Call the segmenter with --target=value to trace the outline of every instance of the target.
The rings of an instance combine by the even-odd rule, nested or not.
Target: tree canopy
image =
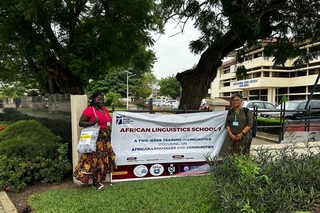
[[[180,97],[180,93],[181,87],[180,89],[180,84],[174,76],[169,76],[165,78],[163,78],[159,81],[160,91],[159,91],[161,96],[168,96],[168,95],[174,99],[175,99],[178,97]]]
[[[102,79],[111,70],[122,67],[124,71],[128,68],[136,70],[141,73],[150,71],[155,59],[154,53],[146,48],[154,44],[149,32],[161,29],[161,22],[158,8],[153,0],[54,0],[50,1],[28,0],[0,0],[0,81],[6,82],[25,81],[38,81],[38,86],[43,92],[51,94],[56,93],[84,94],[90,79]]]
[[[89,96],[93,94],[97,90],[101,91],[106,94],[110,92],[116,94],[120,98],[125,98],[127,90],[126,79],[126,72],[122,71],[115,71],[110,72],[106,75],[100,80],[90,81],[87,92]],[[140,97],[144,99],[150,96],[152,90],[149,86],[156,78],[153,73],[148,72],[143,74],[137,74],[128,79],[128,87],[129,95],[137,101]]]
[[[180,109],[185,103],[188,109],[197,109],[202,98],[210,86],[216,76],[218,67],[222,65],[222,60],[232,51],[238,50],[243,60],[243,54],[249,48],[253,48],[259,46],[261,42],[269,41],[269,45],[267,45],[265,55],[275,57],[274,61],[276,65],[283,65],[287,59],[299,56],[297,63],[305,63],[309,60],[319,56],[319,49],[314,49],[310,52],[298,48],[305,42],[314,42],[319,40],[320,30],[320,1],[318,0],[245,0],[207,0],[203,1],[191,0],[162,0],[163,14],[166,20],[174,20],[183,28],[184,24],[189,20],[195,20],[194,26],[201,31],[201,35],[196,41],[191,41],[189,47],[192,52],[196,54],[202,54],[196,67],[177,74],[176,76],[182,87],[182,95],[180,103]]]

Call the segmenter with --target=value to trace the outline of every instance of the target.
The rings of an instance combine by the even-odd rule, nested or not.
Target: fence
[[[186,113],[203,112],[208,112],[213,110],[201,110],[199,109],[195,110],[187,109],[186,105],[183,106],[183,109],[179,110],[180,109],[170,109],[158,107],[155,107],[153,103],[153,99],[151,98],[150,97],[149,102],[146,106],[137,106],[137,109],[130,109],[125,111],[132,112],[148,113],[152,114],[157,113],[177,113],[175,114],[182,113]],[[115,109],[113,105],[112,107],[112,111],[115,111]]]
[[[253,110],[254,118],[254,122],[256,122],[258,130],[264,128],[276,128],[280,129],[279,139],[279,143],[285,139],[284,137],[286,132],[290,131],[294,131],[298,128],[300,128],[299,131],[309,132],[312,131],[320,131],[320,109],[313,109],[309,107],[307,109],[299,110],[288,110],[284,107],[280,109],[274,110],[259,110],[256,106]],[[259,115],[264,113],[272,113],[277,114],[278,112],[279,121],[279,125],[262,125],[258,123],[258,119]],[[286,118],[286,114],[291,114],[289,113],[293,113],[297,115],[294,120],[292,120],[292,116],[290,119]],[[293,130],[292,127],[296,127]]]

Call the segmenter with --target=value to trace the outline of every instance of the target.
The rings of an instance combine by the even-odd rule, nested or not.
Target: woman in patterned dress
[[[242,103],[243,97],[241,94],[233,94],[231,98],[232,104],[232,109],[228,113],[226,119],[225,126],[227,133],[225,140],[220,153],[224,154],[223,155],[236,153],[237,154],[249,154],[248,146],[249,140],[252,139],[251,134],[251,128],[253,124],[253,112],[248,109],[247,115],[242,107]]]
[[[105,186],[101,183],[105,180],[107,174],[113,171],[116,167],[115,158],[116,156],[111,145],[110,140],[111,131],[110,127],[112,120],[108,110],[104,106],[104,94],[98,91],[93,94],[89,106],[84,109],[79,121],[79,127],[87,127],[92,126],[97,123],[100,127],[99,135],[96,146],[96,152],[92,153],[85,153],[81,154],[80,159],[78,163],[75,168],[74,177],[82,184],[90,184],[98,189],[101,189]]]

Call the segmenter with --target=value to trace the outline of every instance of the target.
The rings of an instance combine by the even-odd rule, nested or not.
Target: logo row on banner
[[[144,179],[152,179],[170,177],[174,176],[193,175],[198,175],[205,174],[210,172],[210,166],[205,162],[196,162],[192,163],[169,163],[137,165],[131,165],[119,166],[112,174],[112,182],[118,182],[127,180],[128,181]]]

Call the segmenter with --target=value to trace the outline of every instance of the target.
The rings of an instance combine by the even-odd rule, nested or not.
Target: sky
[[[156,41],[153,50],[156,53],[157,61],[154,65],[153,71],[158,80],[171,76],[190,68],[197,64],[200,58],[200,55],[195,55],[189,51],[189,44],[191,40],[196,40],[200,35],[199,31],[193,27],[191,22],[186,25],[183,34],[176,34],[181,31],[180,28],[175,28],[175,24],[170,23],[165,26],[165,30],[166,34],[160,36],[156,35],[153,37]]]

